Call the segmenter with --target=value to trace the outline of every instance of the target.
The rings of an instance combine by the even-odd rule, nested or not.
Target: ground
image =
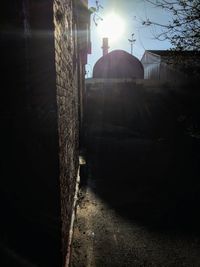
[[[200,267],[200,222],[199,211],[200,197],[199,193],[200,189],[199,174],[200,144],[199,135],[191,129],[184,129],[182,133],[174,129],[177,134],[167,134],[162,136],[137,133],[134,129],[123,128],[122,126],[95,123],[87,128],[86,149],[86,163],[81,172],[81,182],[73,242],[71,263],[72,267],[158,267]],[[181,121],[182,117],[177,119]]]

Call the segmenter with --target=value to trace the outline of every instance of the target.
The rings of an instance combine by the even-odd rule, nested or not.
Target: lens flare
[[[117,41],[123,36],[125,29],[125,24],[122,18],[116,14],[115,13],[111,13],[105,17],[101,23],[99,23],[98,28],[99,33],[101,37],[101,38],[105,37],[109,38],[109,42],[112,43]]]

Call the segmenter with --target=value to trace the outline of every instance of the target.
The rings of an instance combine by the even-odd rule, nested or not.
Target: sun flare
[[[99,25],[99,28],[98,28],[101,38],[105,37],[109,38],[109,42],[115,42],[121,38],[122,37],[125,30],[125,24],[122,18],[116,14],[114,13],[110,13],[112,14],[107,15]]]

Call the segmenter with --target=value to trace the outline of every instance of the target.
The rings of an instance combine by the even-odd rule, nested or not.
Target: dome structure
[[[144,77],[144,71],[142,63],[134,56],[122,50],[115,50],[100,58],[96,63],[93,70],[93,78],[124,78],[130,78],[143,79]]]

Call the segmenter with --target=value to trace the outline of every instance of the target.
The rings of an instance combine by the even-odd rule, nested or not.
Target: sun
[[[98,26],[98,30],[101,37],[101,38],[105,37],[109,38],[109,42],[111,43],[115,42],[120,39],[123,35],[125,30],[125,24],[122,18],[118,15],[114,13],[110,13],[112,14],[108,14]]]

